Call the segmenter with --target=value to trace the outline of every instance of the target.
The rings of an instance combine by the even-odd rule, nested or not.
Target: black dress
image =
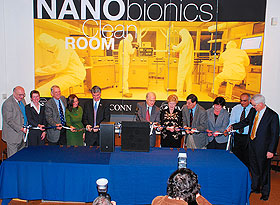
[[[172,114],[170,113],[168,105],[166,104],[161,107],[160,115],[161,125],[162,126],[164,127],[161,132],[161,147],[171,147],[180,148],[181,146],[181,140],[182,138],[181,131],[177,132],[178,131],[171,132],[168,130],[166,130],[166,127],[170,126],[174,126],[180,128],[182,127],[182,113],[177,105],[175,108]]]
[[[36,127],[39,125],[37,124],[46,125],[45,111],[45,107],[40,105],[40,113],[38,114],[34,107],[31,107],[31,104],[29,104],[25,107],[27,119],[28,121],[28,125],[31,125],[32,127]],[[44,145],[44,140],[41,140],[41,136],[42,132],[41,130],[34,130],[30,129],[30,133],[29,131],[27,142],[28,142],[28,146],[33,146]]]

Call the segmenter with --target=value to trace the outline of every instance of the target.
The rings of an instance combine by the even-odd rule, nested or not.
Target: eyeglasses
[[[240,102],[247,102],[249,100],[241,100],[240,98]]]
[[[255,107],[259,104],[253,104],[251,103],[252,106]]]

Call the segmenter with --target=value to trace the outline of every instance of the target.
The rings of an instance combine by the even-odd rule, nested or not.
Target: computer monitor
[[[144,122],[126,121],[122,121],[121,128],[121,150],[124,151],[132,151],[145,152],[149,152],[150,144],[150,123],[148,122]]]
[[[247,51],[245,52],[250,52],[255,53],[262,52],[263,39],[263,35],[261,34],[262,35],[257,35],[242,37],[241,40],[240,48],[243,50]]]

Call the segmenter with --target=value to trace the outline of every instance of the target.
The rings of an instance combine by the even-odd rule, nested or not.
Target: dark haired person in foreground
[[[199,194],[200,188],[201,187],[198,183],[198,178],[196,174],[192,171],[189,169],[185,168],[181,168],[172,173],[168,180],[167,185],[167,195],[165,196],[159,196],[155,198],[152,202],[152,205],[170,205],[168,204],[176,205],[197,204],[209,205],[210,203],[203,197]]]
[[[93,205],[116,205],[116,202],[115,201],[111,201],[107,198],[103,196],[99,196],[93,201]]]

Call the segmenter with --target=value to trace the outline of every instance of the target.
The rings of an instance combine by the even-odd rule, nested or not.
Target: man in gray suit
[[[155,104],[156,100],[156,96],[154,92],[148,92],[146,95],[146,102],[143,102],[137,103],[137,110],[136,117],[136,121],[147,122],[153,123],[158,122],[160,122],[160,110]],[[153,134],[150,137],[150,146],[153,147],[155,146],[156,140],[156,135],[155,130],[153,130]]]
[[[23,128],[23,125],[27,125],[27,119],[25,113],[25,107],[26,103],[24,99],[25,95],[25,91],[23,87],[18,86],[13,89],[13,94],[3,103],[2,110],[2,117],[3,125],[2,136],[3,140],[7,143],[7,156],[9,157],[11,156],[20,150],[25,146],[24,140],[23,140],[27,129]]]
[[[204,132],[207,128],[207,116],[206,112],[204,108],[198,104],[198,99],[196,95],[192,94],[190,94],[186,99],[186,105],[184,105],[182,110],[183,122],[183,126],[191,129],[186,130],[186,135],[185,144],[187,148],[196,149],[205,149],[208,142],[208,139],[206,133],[199,133],[195,132],[195,130]]]
[[[48,126],[58,126],[54,129],[48,129],[47,132],[47,140],[49,141],[49,145],[66,145],[66,130],[61,127],[65,125],[66,121],[65,120],[65,111],[67,106],[67,102],[65,96],[61,96],[61,92],[59,86],[55,85],[54,84],[51,88],[51,92],[52,98],[45,104],[45,108],[46,120],[48,124]]]

